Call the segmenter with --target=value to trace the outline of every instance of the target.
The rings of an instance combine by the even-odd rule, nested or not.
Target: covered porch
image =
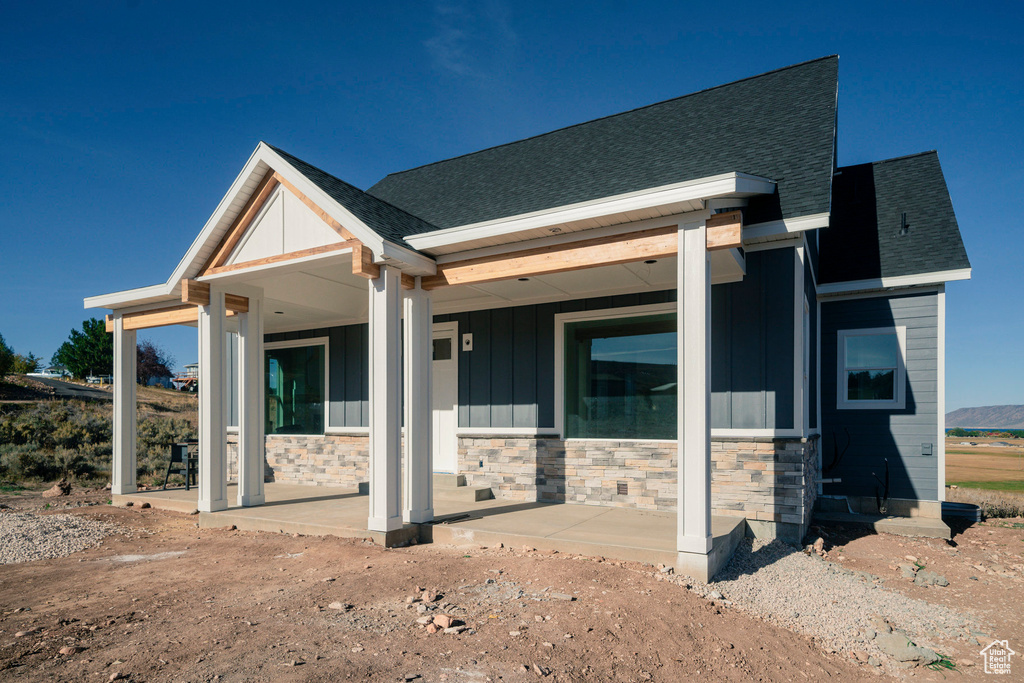
[[[674,549],[677,519],[675,513],[588,505],[519,502],[495,499],[471,502],[436,498],[432,522],[408,526],[399,544],[431,542],[463,547],[495,546],[500,543],[515,550],[523,547],[665,565],[699,580],[708,580],[726,563],[744,534],[745,524],[743,518],[712,516],[712,547],[706,562],[691,562]],[[366,529],[367,494],[365,490],[267,483],[265,487],[266,504],[254,508],[234,504],[224,511],[198,514],[198,524],[205,529],[234,526],[240,530],[380,540],[380,535]],[[152,508],[186,512],[196,509],[197,492],[178,489],[137,492],[113,497],[116,505],[149,503]],[[237,484],[228,484],[230,500],[236,500]]]
[[[711,284],[744,278],[741,207],[749,195],[774,192],[773,182],[733,172],[643,198],[650,205],[638,210],[636,197],[528,219],[522,226],[479,226],[464,233],[405,226],[411,218],[298,161],[262,144],[167,284],[92,298],[85,305],[112,308],[107,327],[114,335],[115,358],[113,494],[116,502],[145,501],[156,507],[199,509],[201,525],[369,537],[390,546],[416,539],[454,542],[516,543],[517,528],[528,545],[634,559],[649,556],[704,580],[730,555],[744,529],[743,517],[713,521],[711,511],[710,352]],[[464,503],[436,499],[433,482],[439,438],[459,427],[458,421],[439,425],[432,410],[436,314],[672,290],[677,301],[660,303],[659,311],[673,309],[677,379],[656,388],[672,394],[671,411],[677,426],[673,511],[499,500]],[[199,351],[199,493],[136,491],[134,350],[137,330],[170,324],[196,325]],[[284,432],[270,416],[267,352],[290,335],[355,324],[369,328],[365,358],[355,367],[369,378],[361,418],[335,417],[330,397],[337,378],[323,377],[315,431]],[[269,442],[292,433],[307,440],[348,434],[367,439],[366,471],[356,476],[366,491],[264,482]],[[549,429],[568,440],[559,409]],[[454,351],[472,351],[472,339],[453,337]],[[531,434],[543,435],[550,426],[535,416]],[[560,402],[560,377],[546,377]],[[228,344],[228,331],[237,335],[237,351]],[[333,341],[321,336],[325,357]],[[521,433],[494,427],[490,434]],[[238,457],[229,456],[231,438]]]

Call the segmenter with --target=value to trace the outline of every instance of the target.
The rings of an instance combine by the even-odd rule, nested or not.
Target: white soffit
[[[896,288],[936,285],[952,281],[967,280],[971,278],[971,267],[962,269],[941,271],[912,275],[888,277],[855,281],[821,284],[817,285],[817,294],[819,299],[831,296],[837,296],[860,292],[872,291]]]
[[[585,230],[704,209],[704,200],[719,197],[744,198],[761,194],[774,194],[777,183],[766,178],[733,172],[544,210],[521,215],[430,232],[406,237],[407,241],[418,250],[437,255],[538,238],[555,234]]]

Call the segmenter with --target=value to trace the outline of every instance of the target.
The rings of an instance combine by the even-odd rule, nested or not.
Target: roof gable
[[[839,168],[834,181],[831,226],[820,233],[820,282],[825,283],[847,282],[949,271],[970,268],[948,191],[936,151],[871,163]],[[906,214],[906,229],[901,232]]]
[[[278,190],[271,196],[225,261],[225,265],[234,265],[346,242],[345,238],[326,223],[292,193],[279,186]]]
[[[437,227],[362,190],[278,148],[267,145],[306,178],[329,196],[347,209],[368,227],[385,240],[411,248],[404,240],[404,236],[437,230]]]
[[[831,56],[516,142],[389,175],[369,189],[368,193],[442,228],[472,224],[730,172],[741,172],[779,181],[777,195],[750,201],[747,220],[752,223],[828,212],[834,159],[838,58]]]

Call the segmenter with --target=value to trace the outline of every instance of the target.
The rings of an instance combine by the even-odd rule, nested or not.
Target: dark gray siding
[[[554,426],[554,354],[555,314],[653,304],[675,301],[676,291],[660,291],[609,297],[603,297],[435,316],[435,322],[458,322],[459,334],[473,333],[473,351],[459,353],[459,427],[510,427],[545,428]]]
[[[817,397],[818,393],[817,386],[817,380],[819,365],[819,361],[817,349],[817,339],[818,309],[815,285],[811,268],[811,260],[809,256],[805,261],[804,276],[804,285],[806,301],[809,313],[808,329],[809,333],[808,345],[809,351],[808,384],[808,393],[807,402],[809,419],[808,426],[812,430],[817,428]]]
[[[938,457],[922,455],[922,444],[931,444],[933,453],[937,452],[937,297],[934,292],[921,294],[822,303],[822,354],[823,464],[828,467],[835,451],[833,438],[837,441],[840,452],[847,441],[846,431],[849,430],[849,447],[840,465],[824,476],[842,478],[842,484],[825,485],[825,493],[874,497],[877,484],[872,472],[884,480],[885,458],[889,460],[891,497],[933,500],[937,498]],[[906,326],[906,356],[907,378],[905,410],[837,410],[837,330],[891,326]]]
[[[785,248],[746,254],[746,277],[740,282],[712,287],[712,390],[711,419],[713,428],[752,429],[792,429],[794,425],[793,361],[795,249]]]
[[[787,429],[793,428],[793,332],[794,250],[789,248],[752,253],[747,256],[747,275],[742,283],[712,286],[712,428]],[[675,302],[676,291],[666,290],[434,316],[434,322],[458,321],[459,334],[473,333],[473,352],[459,352],[459,426],[473,428],[553,428],[555,421],[555,314]],[[291,341],[324,336],[330,337],[330,427],[368,426],[368,325],[357,325],[267,335],[266,341]]]
[[[368,363],[368,325],[364,323],[350,326],[314,329],[265,335],[265,342],[292,341],[321,337],[329,337],[329,394],[330,404],[328,425],[332,427],[368,427]]]
[[[755,252],[747,256],[747,277],[740,283],[712,287],[712,424],[713,428],[793,429],[793,403],[794,249]],[[459,377],[459,425],[463,427],[512,427],[545,428],[554,426],[554,316],[559,313],[675,302],[676,291],[663,291],[435,316],[435,322],[458,321],[459,333],[473,333],[474,351],[460,354]]]

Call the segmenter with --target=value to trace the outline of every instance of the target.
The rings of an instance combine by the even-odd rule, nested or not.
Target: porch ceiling
[[[219,281],[230,291],[232,283],[260,287],[264,290],[266,332],[272,332],[362,322],[368,319],[368,280],[351,274],[350,254],[343,254],[315,262],[285,265],[259,272],[239,273]],[[639,262],[589,268],[559,273],[471,285],[447,286],[432,291],[434,313],[439,314],[468,310],[560,300],[675,288],[677,279],[677,257],[655,259],[653,263]],[[713,284],[741,280],[744,273],[743,260],[732,250],[711,252]]]
[[[589,268],[539,276],[478,284],[442,287],[432,291],[434,313],[448,313],[463,310],[526,304],[547,301],[677,288],[677,256],[656,259],[653,263],[639,262]],[[734,250],[711,252],[712,281],[716,284],[741,280],[744,274],[744,264]]]

